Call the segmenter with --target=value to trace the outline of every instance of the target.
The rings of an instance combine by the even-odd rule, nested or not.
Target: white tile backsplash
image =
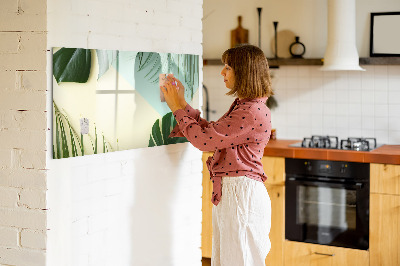
[[[364,65],[365,71],[320,71],[318,66],[282,66],[278,69],[270,70],[273,75],[273,87],[278,104],[278,108],[272,110],[272,119],[273,127],[277,129],[277,137],[281,139],[299,139],[312,135],[338,135],[339,138],[356,137],[362,136],[367,137],[376,137],[379,143],[394,144],[400,144],[400,66],[384,65]],[[206,69],[213,66],[204,66],[204,84],[213,89],[215,94],[219,91],[227,92],[220,80],[219,73],[213,74]],[[210,108],[215,109],[219,106],[229,106],[234,99],[222,95],[215,100],[211,95]],[[222,109],[212,116],[217,120],[228,108],[218,108]]]

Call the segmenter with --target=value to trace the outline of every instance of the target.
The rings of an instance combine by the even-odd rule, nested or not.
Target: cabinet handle
[[[314,252],[314,254],[319,255],[331,256],[335,256],[335,254],[330,254],[324,253]]]

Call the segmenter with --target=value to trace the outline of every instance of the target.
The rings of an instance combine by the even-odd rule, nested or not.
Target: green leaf
[[[152,131],[152,135],[154,139],[156,145],[158,146],[163,145],[162,136],[161,137],[161,132],[159,124],[159,120],[158,118],[154,124],[153,123]]]
[[[162,130],[163,144],[166,145],[168,144],[168,137],[171,131],[172,131],[171,124],[171,118],[173,118],[172,112],[168,113],[162,117],[162,122],[161,126]]]
[[[75,48],[62,48],[53,55],[53,74],[55,78],[58,83],[63,82],[71,82],[84,83],[88,80],[91,68],[91,52],[89,49]]]
[[[168,137],[175,126],[177,122],[176,121],[173,116],[173,112],[168,113],[162,117],[161,122],[161,130],[160,127],[160,123],[159,119],[157,119],[152,128],[152,134],[150,135],[148,148],[149,147],[158,146],[172,144],[188,142],[186,138],[184,137],[170,138]]]
[[[116,54],[114,51],[108,50],[98,50],[97,48],[96,52],[98,60],[99,69],[98,78],[99,79],[106,73],[112,64],[116,59]]]

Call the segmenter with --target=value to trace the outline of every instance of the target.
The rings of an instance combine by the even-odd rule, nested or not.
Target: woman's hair
[[[235,80],[234,88],[229,91],[226,95],[233,95],[240,98],[251,98],[268,97],[274,94],[271,87],[271,80],[269,70],[268,62],[262,50],[255,46],[246,44],[247,45],[242,45],[226,50],[222,56],[222,63],[226,64],[234,70]]]

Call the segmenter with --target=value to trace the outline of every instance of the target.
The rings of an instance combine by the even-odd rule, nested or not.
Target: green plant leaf
[[[53,74],[57,82],[57,83],[64,82],[71,82],[84,83],[88,80],[91,68],[91,52],[89,49],[75,48],[62,48],[53,55]]]
[[[176,121],[174,117],[172,112],[168,113],[162,117],[161,122],[161,129],[160,127],[160,123],[159,119],[157,119],[152,128],[152,132],[149,139],[149,147],[165,145],[172,144],[188,142],[186,138],[184,137],[170,138],[168,137],[175,126],[177,122]]]
[[[152,131],[152,135],[156,145],[158,146],[163,145],[162,136],[161,137],[161,132],[159,124],[159,120],[158,118],[154,124],[153,123]]]

